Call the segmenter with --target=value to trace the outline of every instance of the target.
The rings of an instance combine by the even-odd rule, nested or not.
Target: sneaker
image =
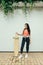
[[[22,54],[19,56],[19,59],[23,57]]]
[[[27,55],[26,53],[25,58],[28,58],[28,54]]]

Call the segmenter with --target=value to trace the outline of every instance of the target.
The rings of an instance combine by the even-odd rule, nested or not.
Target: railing
[[[32,6],[35,7],[43,7],[43,2],[41,1],[37,1],[35,2],[34,2]],[[25,6],[23,2],[19,2],[17,3],[13,3],[14,8],[16,6],[19,8],[21,8]],[[28,3],[27,2],[26,7],[30,7],[31,5],[32,4]]]

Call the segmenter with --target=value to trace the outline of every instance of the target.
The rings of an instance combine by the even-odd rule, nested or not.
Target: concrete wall
[[[2,11],[0,11],[0,51],[13,51],[14,49],[13,47],[14,47],[14,40],[13,40],[13,36],[15,36],[15,34],[16,32],[22,33],[22,31],[24,27],[24,25],[27,22],[30,24],[30,28],[31,28],[31,44],[30,44],[30,51],[43,51],[43,9],[34,9],[31,12],[30,11],[27,11],[27,17],[25,17],[24,12],[20,9],[14,11],[14,14],[11,14],[11,15],[5,16],[4,13]],[[20,41],[19,41],[19,49],[21,45],[21,40],[22,40],[22,37],[20,37]],[[24,50],[25,50],[25,47]],[[20,49],[19,50],[20,50]]]

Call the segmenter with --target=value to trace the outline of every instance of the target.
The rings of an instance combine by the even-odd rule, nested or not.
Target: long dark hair
[[[25,24],[27,27],[27,29],[30,36],[30,27],[28,23],[26,23]]]

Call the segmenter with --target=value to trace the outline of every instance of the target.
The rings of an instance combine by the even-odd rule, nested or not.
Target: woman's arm
[[[31,33],[30,36],[30,45],[32,41],[31,42],[32,37],[31,39]]]
[[[16,32],[16,34],[22,36],[24,34],[20,34]]]

